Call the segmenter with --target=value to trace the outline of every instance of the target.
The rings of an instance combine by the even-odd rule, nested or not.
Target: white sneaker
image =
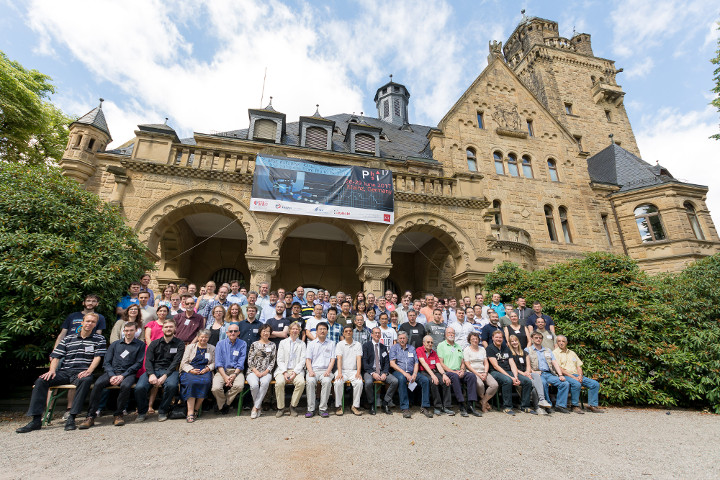
[[[548,415],[547,410],[546,412],[545,408],[537,408],[536,411],[538,415]]]
[[[547,408],[551,408],[552,406],[553,405],[546,400],[542,400],[538,402],[538,405],[541,407]]]
[[[258,416],[258,412],[257,410],[253,410],[251,413],[250,418],[252,419],[256,419]]]

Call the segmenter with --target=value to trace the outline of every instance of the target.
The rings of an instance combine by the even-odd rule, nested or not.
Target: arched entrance
[[[336,225],[330,222],[324,222],[313,219],[300,219],[285,230],[280,244],[279,255],[279,266],[272,278],[273,288],[282,286],[290,291],[300,285],[313,285],[334,292],[338,291],[355,292],[363,287],[357,275],[359,246],[354,231],[347,225]]]

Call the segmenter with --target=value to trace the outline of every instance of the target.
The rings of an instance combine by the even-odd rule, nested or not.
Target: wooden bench
[[[65,384],[63,385],[57,385],[49,388],[50,396],[46,405],[45,411],[42,418],[42,425],[45,426],[51,424],[52,419],[57,400],[63,395],[66,395],[69,391],[77,389],[74,384]]]

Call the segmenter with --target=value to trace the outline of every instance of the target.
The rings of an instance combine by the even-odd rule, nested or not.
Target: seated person
[[[468,340],[469,344],[463,351],[463,357],[467,370],[477,376],[477,383],[476,388],[481,401],[481,411],[486,412],[491,410],[489,400],[494,396],[498,389],[498,385],[494,378],[489,373],[489,363],[486,354],[486,350],[480,343],[480,333],[473,331],[468,334]]]
[[[570,385],[566,380],[556,359],[552,351],[542,346],[543,336],[541,332],[536,331],[531,334],[532,346],[525,349],[528,353],[528,362],[531,367],[534,384],[538,393],[539,400],[538,405],[544,408],[548,408],[552,406],[549,401],[548,384],[556,386],[558,390],[556,402],[555,410],[562,413],[570,413],[567,409],[567,401]],[[542,381],[542,389],[539,389],[537,385],[537,377]],[[538,412],[542,413],[545,411],[539,408]]]
[[[557,341],[558,348],[553,352],[558,360],[559,365],[565,378],[570,384],[571,403],[575,412],[580,413],[583,411],[579,408],[580,390],[583,385],[588,389],[588,405],[586,409],[594,413],[605,413],[599,408],[598,397],[600,386],[599,382],[583,375],[582,367],[583,363],[572,350],[567,349],[567,337],[558,334]]]
[[[328,326],[324,321],[316,326],[317,339],[309,342],[307,346],[306,361],[306,386],[308,410],[307,409],[306,418],[314,417],[316,401],[316,383],[321,382],[321,392],[319,410],[321,418],[329,418],[327,407],[331,389],[330,388],[332,381],[332,371],[335,364],[335,343],[327,338],[328,330]]]
[[[86,429],[93,426],[102,395],[106,388],[111,385],[120,387],[117,403],[117,407],[114,413],[114,426],[120,426],[124,425],[123,413],[132,392],[132,387],[137,379],[136,374],[142,366],[145,355],[145,343],[136,338],[137,327],[135,322],[126,322],[123,331],[123,338],[111,344],[105,356],[103,366],[105,371],[96,381],[90,396],[88,413],[84,422],[79,425],[79,429]]]
[[[381,343],[381,330],[378,326],[372,329],[372,337],[370,341],[362,345],[362,363],[363,379],[365,387],[365,391],[369,406],[369,410],[372,415],[376,414],[374,386],[375,381],[384,382],[387,386],[387,390],[382,400],[382,407],[385,414],[392,415],[389,405],[398,386],[398,381],[394,376],[390,375],[389,366],[388,347]],[[383,313],[384,318],[387,319],[387,314]]]
[[[335,353],[337,365],[337,374],[334,380],[334,386],[336,409],[336,415],[343,415],[342,401],[345,383],[346,381],[351,383],[353,390],[353,402],[351,410],[356,415],[360,416],[363,413],[359,410],[363,384],[361,373],[362,348],[360,343],[353,339],[355,329],[348,325],[343,328],[343,338],[335,347]],[[356,326],[365,329],[363,317],[359,314],[356,318]]]
[[[27,415],[33,419],[26,425],[17,429],[16,433],[27,433],[34,430],[39,430],[42,425],[42,416],[45,410],[49,388],[58,385],[73,384],[77,387],[74,401],[65,424],[65,430],[76,430],[75,417],[81,411],[86,396],[91,387],[93,378],[92,374],[102,361],[106,351],[106,342],[104,337],[97,333],[93,333],[98,321],[98,315],[94,313],[86,313],[78,333],[70,332],[59,342],[50,355],[51,360],[49,371],[41,375],[35,382]]]
[[[506,414],[514,416],[515,414],[512,403],[512,386],[521,386],[521,409],[530,409],[530,404],[532,384],[531,380],[524,376],[518,375],[518,371],[508,346],[504,342],[504,334],[502,330],[496,330],[492,336],[492,343],[486,348],[486,352],[490,365],[490,374],[496,381],[501,389],[504,408],[503,410]]]
[[[527,387],[527,385],[522,385],[518,388],[533,388],[538,392],[543,390],[542,382],[539,378],[535,377],[535,383],[533,383],[533,375],[530,367],[530,363],[527,359],[527,352],[524,351],[517,336],[511,334],[508,344],[511,353],[511,357],[515,364],[517,369],[518,377],[528,379],[531,383],[531,387]],[[522,409],[523,412],[537,415],[537,411],[532,408],[528,407]]]
[[[244,388],[245,378],[243,373],[247,352],[247,344],[239,338],[240,327],[236,324],[230,324],[226,332],[227,338],[217,343],[215,354],[215,361],[217,372],[213,378],[211,391],[217,402],[216,407],[223,414],[227,414],[234,399]]]
[[[390,367],[394,370],[392,373],[398,381],[398,389],[400,401],[400,408],[404,418],[410,418],[408,386],[416,382],[420,384],[422,396],[421,407],[425,415],[431,418],[433,414],[430,413],[429,386],[429,380],[424,376],[418,376],[419,365],[415,348],[408,345],[408,336],[406,332],[402,331],[398,333],[398,342],[390,348]]]
[[[297,409],[300,399],[305,388],[305,374],[306,344],[300,339],[301,327],[298,322],[293,322],[289,327],[289,337],[280,341],[277,356],[277,367],[274,373],[276,401],[278,410],[276,416],[281,418],[285,413],[285,385],[289,383],[294,385],[293,393],[291,397],[290,412],[290,416],[297,416]],[[316,325],[314,334],[317,330]]]
[[[148,410],[148,392],[152,386],[163,387],[162,399],[158,411],[158,421],[165,421],[173,398],[177,393],[179,381],[178,369],[184,353],[185,343],[175,336],[175,321],[168,317],[163,326],[163,337],[153,341],[147,346],[145,365],[146,371],[140,378],[135,388],[135,396],[138,412],[136,423],[145,421]]]
[[[277,348],[270,340],[271,326],[263,323],[259,328],[260,339],[251,345],[248,354],[248,366],[246,376],[250,388],[254,403],[251,413],[251,419],[256,419],[262,414],[262,402],[268,390],[270,382],[273,379],[271,374],[276,362]]]
[[[444,408],[440,392],[440,381],[445,385],[450,385],[450,380],[445,373],[440,363],[439,358],[436,352],[433,348],[433,340],[430,335],[426,335],[423,340],[423,346],[417,348],[416,352],[420,366],[420,376],[424,376],[427,378],[431,393],[434,406],[434,414],[437,415],[447,414],[451,416],[456,413],[452,410]]]
[[[197,416],[196,401],[202,402],[210,392],[212,381],[212,372],[215,367],[215,346],[208,343],[211,335],[210,329],[201,329],[198,333],[197,340],[185,349],[180,365],[180,380],[181,388],[180,393],[181,399],[187,403],[187,423],[193,423]],[[219,305],[213,308],[224,308]]]
[[[445,332],[445,340],[438,345],[437,350],[440,363],[446,375],[450,380],[450,385],[443,388],[444,401],[443,402],[445,407],[450,408],[450,390],[451,388],[460,406],[460,412],[462,417],[467,417],[469,413],[475,416],[481,416],[483,415],[475,410],[471,402],[477,401],[477,377],[473,374],[466,371],[466,367],[463,360],[463,350],[455,341],[455,332],[452,327],[448,327]],[[465,384],[467,388],[467,400],[463,394],[461,383]]]

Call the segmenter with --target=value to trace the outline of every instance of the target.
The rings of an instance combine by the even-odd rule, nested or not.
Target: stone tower
[[[616,143],[636,155],[640,155],[623,102],[625,93],[616,81],[616,74],[623,70],[616,70],[614,61],[594,56],[589,34],[576,33],[569,39],[560,36],[557,22],[540,18],[524,16],[503,47],[503,54],[507,63],[523,82],[574,136],[580,152],[597,153],[609,144],[608,135],[613,134]]]
[[[100,105],[69,125],[69,141],[60,163],[64,175],[83,183],[94,174],[97,168],[96,153],[104,151],[106,146],[112,139],[102,109],[103,99],[100,99]]]
[[[379,88],[376,93],[374,99],[378,112],[378,118],[384,121],[398,126],[402,126],[409,123],[408,118],[408,106],[410,94],[405,86],[392,81],[392,75],[391,81]]]

